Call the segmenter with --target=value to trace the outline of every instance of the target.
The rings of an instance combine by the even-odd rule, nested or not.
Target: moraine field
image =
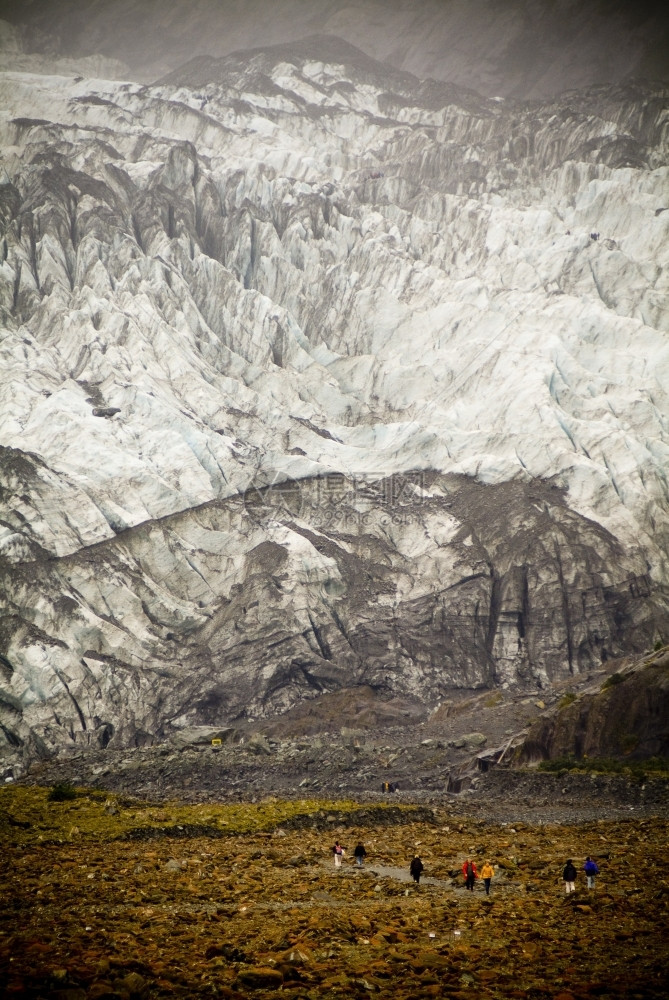
[[[649,816],[565,824],[494,823],[467,815],[453,802],[437,806],[267,799],[255,804],[200,805],[142,801],[100,790],[17,786],[0,790],[1,894],[0,941],[0,991],[4,996],[74,1000],[130,1000],[134,998],[257,997],[311,998],[344,997],[553,998],[665,998],[668,975],[669,881],[666,862],[667,820]],[[466,856],[496,865],[489,899],[478,881],[473,894],[465,892],[460,869]],[[580,870],[576,892],[566,897],[560,873],[569,856]],[[580,869],[587,854],[597,857],[601,873],[590,892]],[[408,864],[417,852],[426,867],[419,887],[409,879]],[[330,848],[337,838],[347,850],[342,869],[335,871]],[[366,869],[355,869],[352,850],[359,839],[367,846]]]

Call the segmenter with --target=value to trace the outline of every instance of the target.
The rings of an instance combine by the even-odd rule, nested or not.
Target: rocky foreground
[[[596,997],[664,998],[669,965],[665,943],[669,920],[669,885],[664,858],[668,823],[660,818],[568,824],[493,823],[467,816],[462,807],[369,806],[346,802],[266,800],[256,805],[148,803],[96,791],[73,791],[62,785],[49,794],[45,788],[7,787],[0,792],[1,877],[4,884],[0,938],[0,986],[8,997],[126,1000],[145,997],[288,997],[301,1000],[324,997],[524,997],[563,1000]],[[602,872],[591,892],[580,874],[575,894],[565,895],[560,873],[568,856],[581,868],[587,853],[596,857]],[[496,865],[489,899],[478,882],[472,895],[464,890],[460,868],[469,855],[480,865],[488,857]],[[408,863],[416,852],[423,858],[426,876],[418,887],[408,878]],[[368,850],[365,870],[355,869],[351,851],[360,838]],[[330,848],[337,837],[347,850],[342,869],[334,870]]]

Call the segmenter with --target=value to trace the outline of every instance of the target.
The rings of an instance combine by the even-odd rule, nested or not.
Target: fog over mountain
[[[90,67],[103,65],[108,76],[150,82],[194,58],[223,56],[233,52],[294,41],[316,35],[334,35],[393,68],[471,88],[487,96],[514,96],[522,99],[550,97],[566,89],[639,77],[666,80],[669,73],[669,10],[661,0],[451,0],[235,0],[142,0],[21,0],[0,0],[0,17],[12,24],[13,65],[37,65],[42,72],[56,61],[88,59]]]
[[[118,2],[4,6],[0,184],[0,751],[13,766],[35,753],[73,744],[141,744],[184,726],[275,714],[325,692],[368,685],[378,693],[437,705],[452,688],[546,687],[669,636],[669,87],[661,42],[668,21],[660,5],[511,3],[335,4],[252,4],[133,4]]]

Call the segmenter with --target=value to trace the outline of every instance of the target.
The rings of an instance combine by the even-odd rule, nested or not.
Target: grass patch
[[[558,704],[558,708],[561,709],[565,708],[572,704],[576,701],[576,695],[573,691],[568,691],[563,695]]]
[[[649,777],[669,777],[669,761],[665,758],[654,757],[639,761],[624,761],[616,758],[598,757],[589,758],[561,757],[540,762],[538,770],[549,773],[563,773],[570,772],[612,774],[621,774],[636,780],[642,781]]]
[[[559,757],[542,761],[538,764],[538,770],[543,772],[556,773],[572,770],[577,768],[579,763],[576,758],[570,757]]]
[[[603,691],[620,684],[624,682],[626,678],[624,675],[618,672],[615,672],[608,677],[602,684],[601,689]]]
[[[625,734],[619,738],[619,744],[622,751],[626,754],[631,753],[638,748],[639,739],[637,735],[633,734]]]
[[[72,786],[66,783],[58,783],[51,788],[47,797],[48,801],[57,802],[61,802],[73,800],[77,797],[77,792]]]
[[[270,831],[284,825],[291,826],[300,821],[326,824],[328,815],[335,813],[355,822],[355,813],[363,813],[370,807],[350,801],[307,800],[285,801],[269,800],[255,804],[205,804],[153,803],[133,800],[86,788],[71,789],[64,797],[53,798],[53,790],[41,787],[16,785],[0,789],[0,837],[11,827],[12,841],[24,843],[47,841],[114,840],[142,829],[186,828],[190,827],[213,828],[224,834],[250,834]],[[417,807],[386,803],[374,805],[374,810],[413,813]]]

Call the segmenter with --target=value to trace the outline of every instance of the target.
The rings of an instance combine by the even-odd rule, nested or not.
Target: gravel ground
[[[79,752],[36,764],[20,779],[20,783],[52,786],[59,783],[99,788],[151,801],[178,800],[189,802],[259,801],[268,797],[292,799],[339,798],[371,803],[384,802],[448,805],[454,811],[497,822],[570,823],[635,816],[669,816],[669,780],[659,777],[638,781],[618,774],[546,773],[531,769],[513,770],[502,765],[484,773],[474,773],[470,787],[458,794],[448,791],[450,772],[459,771],[476,759],[471,751],[453,750],[439,740],[405,749],[361,748],[312,740],[300,743],[286,741],[261,753],[244,743],[220,748],[159,746],[128,751]],[[381,792],[383,781],[397,781],[400,790],[391,794]]]
[[[299,714],[261,722],[179,732],[171,740],[140,748],[95,748],[74,746],[47,760],[33,762],[27,770],[14,776],[16,783],[50,785],[61,783],[98,788],[150,801],[179,800],[187,802],[255,802],[272,796],[284,799],[351,799],[361,802],[389,802],[446,805],[452,810],[496,822],[569,823],[640,816],[669,816],[669,782],[659,777],[638,781],[619,774],[545,773],[532,768],[512,769],[505,763],[482,773],[476,756],[518,738],[539,716],[553,712],[563,693],[559,687],[550,692],[458,692],[430,714],[414,712],[404,725],[388,724],[366,729],[341,728],[334,732],[313,732],[315,714],[312,706],[306,722]],[[600,687],[601,675],[582,677],[581,688]],[[398,789],[392,795],[382,791],[384,783],[393,783]],[[397,721],[398,709],[393,702],[393,722]],[[220,733],[220,746],[211,742]]]

